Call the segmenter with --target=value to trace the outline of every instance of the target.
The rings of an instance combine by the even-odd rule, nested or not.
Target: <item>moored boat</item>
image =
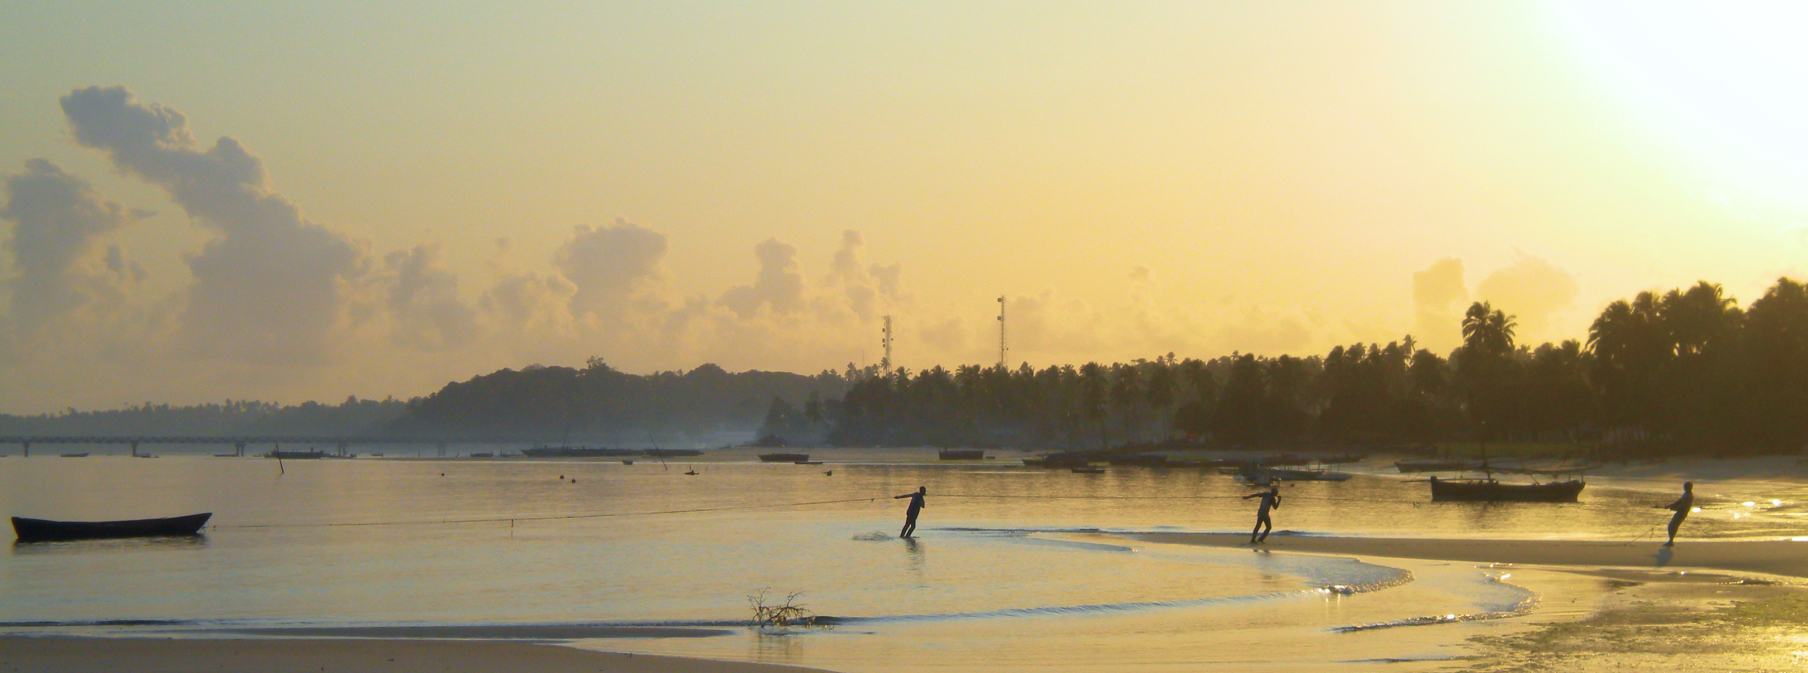
[[[1159,454],[1118,454],[1105,457],[1105,461],[1111,465],[1118,466],[1165,467],[1169,462],[1167,456]]]
[[[327,458],[327,452],[315,450],[305,451],[293,451],[275,450],[267,453],[265,457],[292,460],[306,460]]]
[[[941,460],[983,460],[985,456],[983,449],[942,449],[938,451],[938,458]]]
[[[184,516],[147,519],[108,521],[60,521],[15,517],[11,520],[19,541],[26,542],[86,539],[197,535],[210,518],[211,512]]]
[[[1472,479],[1440,479],[1434,476],[1429,479],[1432,501],[1528,502],[1546,502],[1553,503],[1576,502],[1586,483],[1579,479],[1527,484],[1503,484],[1492,478]]]
[[[768,453],[766,454],[761,454],[757,457],[763,462],[776,463],[780,462],[795,463],[801,462],[809,460],[809,454],[799,453]]]
[[[78,453],[63,453],[59,454],[59,457],[68,458],[83,458],[87,457],[91,454],[87,452],[80,452]]]

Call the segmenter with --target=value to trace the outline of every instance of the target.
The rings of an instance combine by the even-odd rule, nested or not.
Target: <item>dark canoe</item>
[[[211,512],[184,516],[134,520],[84,522],[57,521],[16,517],[11,519],[19,541],[24,542],[85,539],[196,535],[211,517]]]
[[[1433,501],[1531,502],[1548,502],[1552,503],[1575,502],[1586,484],[1580,480],[1559,481],[1536,484],[1504,484],[1490,479],[1468,480],[1445,480],[1433,478],[1430,482]]]

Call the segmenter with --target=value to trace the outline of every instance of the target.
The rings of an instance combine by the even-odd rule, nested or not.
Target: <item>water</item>
[[[0,463],[0,510],[19,516],[96,520],[215,511],[214,528],[196,540],[136,540],[14,545],[0,564],[0,631],[67,629],[100,622],[147,621],[159,631],[279,626],[538,624],[739,625],[749,614],[747,595],[796,593],[815,612],[844,619],[836,629],[776,638],[734,628],[735,636],[674,640],[635,639],[590,643],[602,648],[821,665],[839,670],[994,670],[1003,663],[1068,670],[1107,670],[1132,660],[1151,670],[1212,661],[1234,669],[1239,661],[1325,661],[1294,650],[1241,660],[1235,647],[1274,650],[1278,644],[1331,642],[1352,661],[1446,656],[1461,627],[1353,629],[1516,614],[1533,604],[1531,593],[1470,564],[1428,563],[1399,567],[1346,559],[1145,544],[1110,535],[1111,531],[1246,530],[1253,513],[1232,478],[1198,470],[1115,469],[1099,476],[1016,468],[991,463],[775,465],[740,462],[696,462],[700,476],[682,474],[692,463],[383,460],[321,461],[276,461],[167,455],[163,458],[7,459]],[[1576,505],[1428,504],[1425,484],[1361,475],[1347,482],[1291,484],[1276,515],[1277,534],[1632,538],[1666,518],[1649,508],[1674,496],[1595,480]],[[1737,537],[1802,534],[1797,489],[1757,483],[1703,487],[1699,496],[1712,505],[1689,521],[1692,536]],[[888,498],[920,486],[930,490],[917,541],[896,539],[904,502]],[[853,501],[784,508],[773,505],[838,500]],[[828,458],[863,459],[872,455],[845,451]]]

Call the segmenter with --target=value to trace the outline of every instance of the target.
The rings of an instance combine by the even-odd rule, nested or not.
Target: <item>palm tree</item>
[[[1462,324],[1462,331],[1465,347],[1473,351],[1495,355],[1503,355],[1513,350],[1516,333],[1516,318],[1492,307],[1490,302],[1474,302],[1466,312]]]

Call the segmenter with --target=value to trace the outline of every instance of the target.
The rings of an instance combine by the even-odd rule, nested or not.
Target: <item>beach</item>
[[[201,671],[260,673],[380,672],[387,673],[499,673],[507,671],[535,671],[543,673],[808,673],[819,670],[793,666],[700,660],[688,658],[599,652],[545,644],[482,640],[386,639],[196,639],[0,637],[0,672],[79,673],[98,671],[131,671],[135,673],[195,673]]]

